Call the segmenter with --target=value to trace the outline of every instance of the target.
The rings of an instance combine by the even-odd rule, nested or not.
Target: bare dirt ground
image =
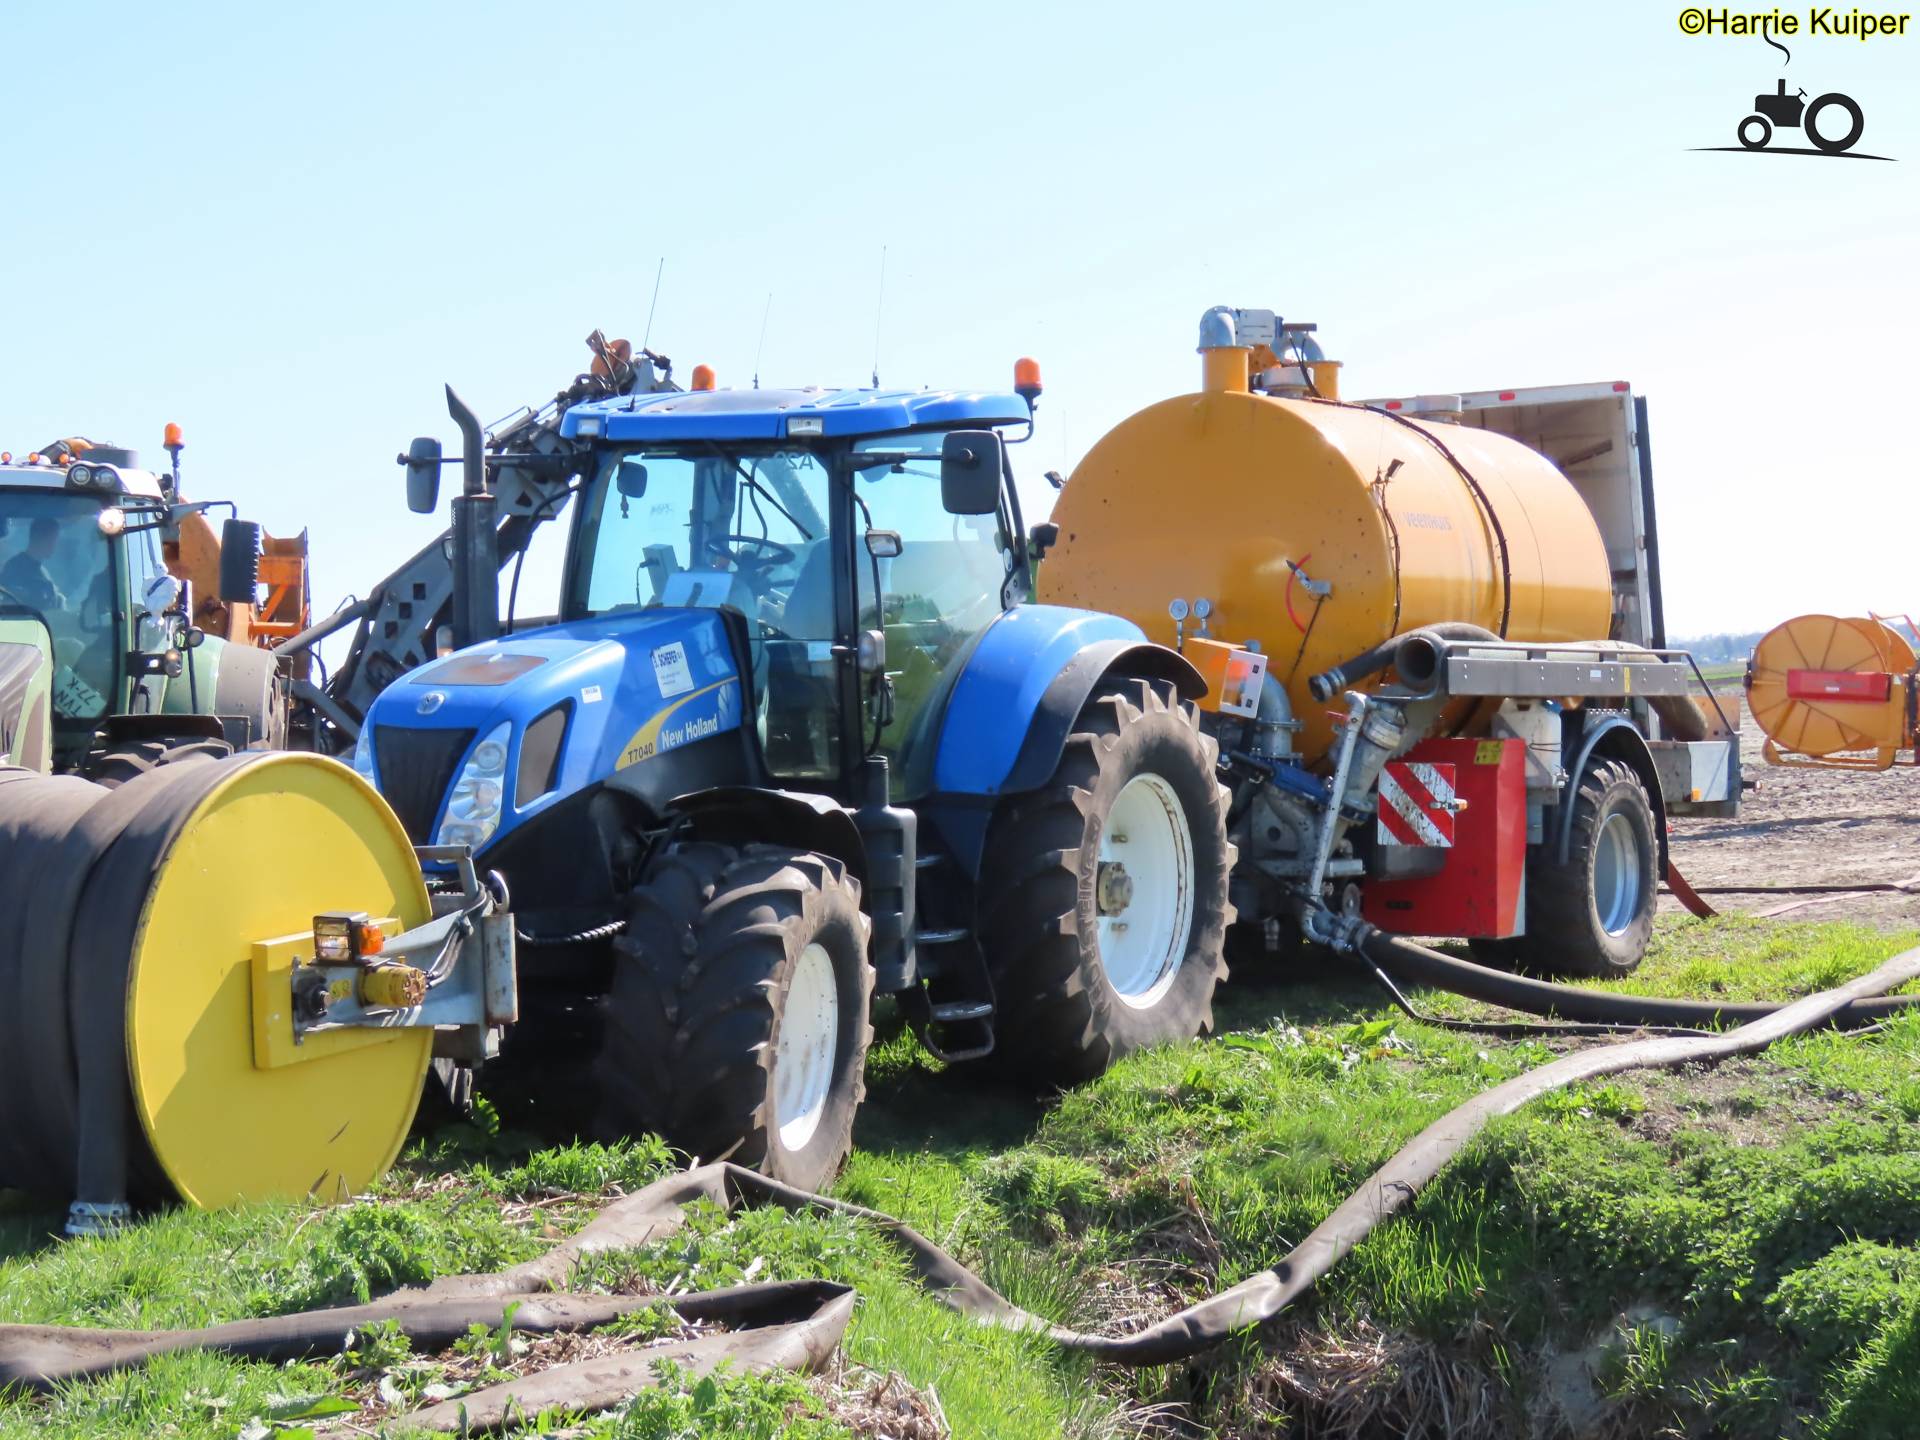
[[[1821,897],[1786,895],[1705,895],[1715,909],[1759,914],[1794,905],[1783,917],[1798,920],[1851,919],[1885,928],[1920,927],[1920,769],[1904,764],[1880,773],[1771,766],[1762,757],[1763,734],[1748,716],[1742,729],[1742,762],[1746,777],[1757,785],[1745,793],[1736,819],[1675,819],[1671,831],[1672,859],[1695,888],[1723,885],[1850,885],[1912,882],[1912,891]],[[1678,910],[1678,901],[1663,896],[1662,910]]]

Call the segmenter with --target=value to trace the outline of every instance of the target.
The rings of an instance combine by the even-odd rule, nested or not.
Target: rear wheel
[[[617,940],[603,1045],[596,1064],[604,1129],[617,1132],[653,1131],[700,1160],[728,1158],[802,1189],[816,1190],[832,1178],[850,1149],[853,1119],[864,1093],[862,1074],[871,1032],[868,1016],[873,981],[858,885],[836,859],[770,846],[735,847],[694,841],[670,849],[632,897],[628,930]]]
[[[1504,943],[1524,967],[1539,973],[1607,978],[1628,975],[1641,963],[1650,938],[1657,901],[1658,842],[1652,801],[1638,774],[1624,762],[1590,758],[1573,792],[1570,842],[1565,864],[1554,863],[1551,840],[1529,858],[1526,935]]]
[[[1864,126],[1863,114],[1857,102],[1844,94],[1830,93],[1820,96],[1810,103],[1803,120],[1805,133],[1816,148],[1827,153],[1842,153],[1849,149],[1861,136]],[[1848,128],[1844,133],[1833,137],[1824,136],[1819,127],[1818,117],[1830,109],[1836,108],[1844,112],[1848,118]]]
[[[1214,990],[1224,975],[1223,935],[1234,914],[1226,889],[1235,854],[1226,834],[1227,793],[1215,777],[1217,745],[1199,730],[1197,712],[1166,683],[1124,679],[1105,683],[1084,706],[1050,785],[1005,807],[994,823],[982,885],[982,937],[992,972],[1000,1048],[1006,1063],[1036,1080],[1067,1084],[1097,1075],[1124,1053],[1210,1031]]]

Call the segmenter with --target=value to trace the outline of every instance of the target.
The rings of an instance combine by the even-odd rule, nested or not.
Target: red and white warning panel
[[[1384,766],[1379,785],[1378,814],[1378,842],[1383,845],[1452,848],[1455,837],[1455,815],[1463,807],[1455,792],[1454,765],[1420,761],[1391,761]]]
[[[1370,923],[1396,933],[1440,937],[1504,937],[1521,933],[1524,921],[1522,903],[1527,827],[1524,739],[1437,739],[1425,741],[1382,769],[1376,842],[1379,847],[1416,847],[1445,852],[1439,867],[1397,878],[1369,877],[1362,887],[1362,915]]]

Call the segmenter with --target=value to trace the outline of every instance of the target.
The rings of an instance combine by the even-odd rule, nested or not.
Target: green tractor
[[[112,786],[174,759],[286,744],[288,707],[282,665],[266,650],[208,633],[182,576],[182,527],[203,542],[187,549],[216,554],[204,515],[221,502],[186,502],[179,493],[177,433],[170,428],[171,472],[141,470],[133,451],[64,440],[18,463],[0,456],[0,765],[78,775]],[[252,614],[261,545],[260,527],[235,519],[226,522],[216,555],[220,613]]]

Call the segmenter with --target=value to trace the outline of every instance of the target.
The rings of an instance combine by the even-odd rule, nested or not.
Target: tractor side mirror
[[[218,577],[219,597],[224,603],[252,605],[255,601],[262,547],[262,529],[259,524],[234,518],[223,522]]]
[[[619,494],[626,499],[639,499],[645,496],[648,482],[648,473],[645,465],[636,459],[629,458],[621,461],[617,469],[616,486]]]
[[[412,513],[431,514],[437,509],[443,455],[441,443],[433,437],[417,437],[411,443],[403,461],[407,470],[407,504]]]
[[[943,440],[940,471],[943,507],[948,514],[959,516],[993,515],[998,510],[1003,462],[1003,441],[996,431],[948,431]]]

